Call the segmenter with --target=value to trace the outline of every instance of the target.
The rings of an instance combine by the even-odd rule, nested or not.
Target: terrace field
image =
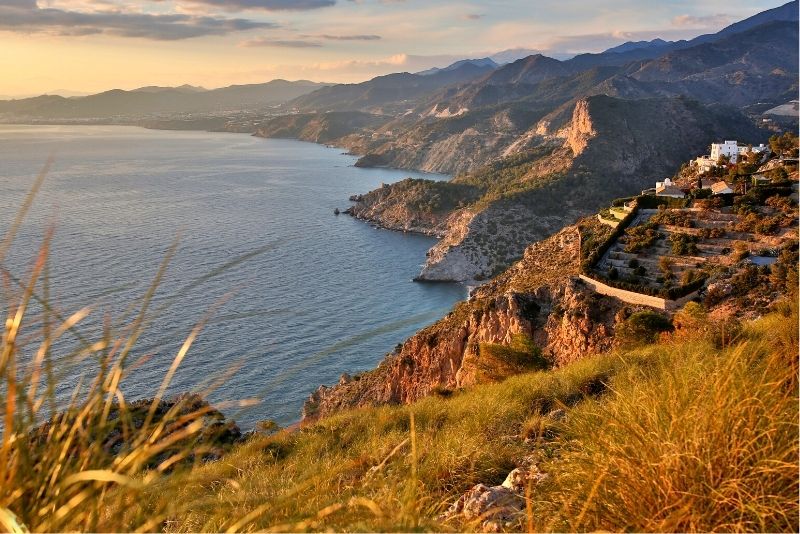
[[[610,281],[623,282],[635,289],[650,293],[695,284],[716,274],[748,263],[760,266],[774,264],[782,248],[790,242],[797,239],[797,185],[776,190],[763,190],[731,199],[730,205],[723,207],[722,199],[695,201],[692,207],[682,208],[639,209],[629,224],[592,267],[589,274]]]

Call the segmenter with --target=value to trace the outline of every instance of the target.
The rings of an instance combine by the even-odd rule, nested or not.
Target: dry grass
[[[577,530],[692,531],[798,531],[797,335],[795,319],[770,317],[750,326],[749,337],[720,352],[707,342],[693,342],[651,349],[652,366],[629,370],[617,378],[613,392],[603,402],[582,404],[573,411],[562,457],[551,466],[557,486],[547,497],[550,503],[567,502],[555,529]]]
[[[516,526],[525,530],[527,521],[536,531],[797,531],[797,354],[796,315],[775,314],[746,326],[739,340],[720,350],[704,334],[621,353],[586,359],[559,370],[518,375],[498,384],[478,386],[445,398],[428,398],[410,406],[373,408],[346,412],[297,431],[253,439],[218,462],[167,478],[149,493],[148,504],[167,498],[190,502],[189,511],[168,524],[168,531],[276,530],[281,531],[331,530],[356,531],[473,530],[478,524],[442,523],[436,518],[459,495],[476,483],[498,484],[526,455],[537,454],[543,469],[551,473],[550,482],[531,489],[529,515]],[[543,415],[559,406],[567,406],[567,422],[557,423]],[[598,396],[589,395],[601,380],[611,388]]]

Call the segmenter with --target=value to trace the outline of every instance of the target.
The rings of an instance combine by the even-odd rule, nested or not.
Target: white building
[[[675,187],[674,183],[668,178],[661,182],[656,182],[656,186],[655,191],[656,196],[668,197],[677,198],[684,198],[685,196],[684,192],[676,186]]]
[[[762,153],[768,149],[764,144],[761,144],[757,146],[739,146],[739,155],[742,155],[752,153]]]
[[[656,196],[663,197],[681,198],[685,198],[685,194],[682,190],[675,186],[663,186],[656,189]]]
[[[713,183],[711,187],[712,194],[716,195],[721,194],[730,194],[734,192],[730,187],[725,181]]]
[[[670,186],[674,185],[670,178],[666,178],[663,182],[656,182],[656,189],[662,188],[662,187],[666,186]]]
[[[716,166],[716,160],[713,160],[710,155],[706,155],[696,158],[694,161],[700,172],[707,172]]]
[[[730,160],[731,163],[735,163],[739,154],[739,149],[737,141],[733,140],[727,140],[722,143],[712,143],[710,157],[715,163],[722,156],[727,156]]]
[[[720,156],[727,156],[731,163],[737,163],[739,156],[751,153],[762,153],[768,148],[763,144],[756,146],[739,145],[737,141],[733,140],[726,140],[722,143],[712,143],[710,156],[704,156],[695,160],[700,167],[701,161],[706,166],[711,163],[716,164]]]

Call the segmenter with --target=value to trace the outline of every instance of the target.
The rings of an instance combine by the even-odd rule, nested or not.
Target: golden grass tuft
[[[5,314],[0,345],[0,388],[2,407],[0,454],[0,529],[13,532],[82,530],[147,531],[159,529],[165,519],[179,512],[181,504],[166,498],[150,507],[139,506],[144,490],[156,486],[176,465],[200,458],[211,450],[206,431],[206,416],[217,416],[213,409],[189,395],[166,405],[161,401],[175,371],[202,326],[202,321],[187,338],[149,405],[129,405],[122,389],[136,363],[131,361],[136,343],[153,315],[149,307],[175,248],[170,249],[144,296],[118,326],[108,321],[95,340],[81,334],[80,324],[92,311],[90,307],[64,315],[49,302],[47,268],[52,231],[48,232],[28,274],[20,280],[4,267],[4,258],[50,167],[49,160],[31,189],[0,246],[0,266],[3,283],[0,308]],[[87,370],[77,384],[70,384],[71,400],[56,397],[55,389],[66,381],[64,370],[73,364]],[[65,354],[53,354],[53,348],[65,336],[73,336],[78,347]],[[108,512],[115,509],[127,509],[125,516]]]

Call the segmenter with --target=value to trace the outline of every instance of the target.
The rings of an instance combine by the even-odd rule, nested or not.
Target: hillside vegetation
[[[400,407],[371,408],[345,412],[301,429],[253,436],[220,460],[158,478],[140,477],[144,484],[108,485],[102,507],[100,494],[87,495],[79,515],[66,516],[69,522],[48,521],[50,529],[87,528],[82,519],[93,515],[95,530],[131,530],[145,517],[148,525],[170,531],[334,530],[351,531],[467,530],[493,528],[491,509],[483,517],[441,516],[460,495],[477,483],[499,484],[514,467],[528,463],[540,475],[521,493],[526,506],[499,526],[504,530],[575,531],[798,531],[797,306],[784,306],[771,315],[743,325],[736,339],[727,339],[695,308],[678,316],[675,333],[662,336],[660,342],[586,359],[554,371],[535,372]],[[20,517],[29,517],[19,501],[9,507]]]

